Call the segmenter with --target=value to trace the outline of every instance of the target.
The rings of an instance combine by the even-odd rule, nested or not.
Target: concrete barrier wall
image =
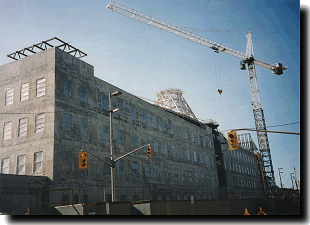
[[[35,208],[36,198],[36,190],[48,189],[49,178],[40,176],[17,175],[5,174],[0,174],[0,212],[5,212],[9,215],[24,215],[27,208]],[[45,200],[48,201],[45,197],[44,192],[43,195],[40,195],[39,202],[41,202]],[[39,208],[43,207],[41,204]]]

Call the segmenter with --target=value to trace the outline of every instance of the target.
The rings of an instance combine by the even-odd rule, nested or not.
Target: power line
[[[290,125],[296,124],[301,122],[295,122],[293,123],[283,124],[270,126],[266,126],[267,128],[270,127],[276,127]],[[233,129],[226,129],[228,130],[221,131],[219,132],[224,132],[232,130]],[[254,128],[243,128],[244,130],[249,129],[249,130],[252,129],[256,129]]]

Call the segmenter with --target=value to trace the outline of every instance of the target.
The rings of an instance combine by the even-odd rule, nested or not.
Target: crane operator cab
[[[281,63],[277,63],[277,65],[272,69],[272,73],[275,74],[279,75],[283,74],[283,67]]]
[[[246,70],[245,62],[244,61],[240,61],[240,69],[242,70]]]

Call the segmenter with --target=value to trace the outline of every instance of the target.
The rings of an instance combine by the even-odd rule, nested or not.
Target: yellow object
[[[147,149],[148,160],[149,159],[153,158],[152,157],[152,153],[150,145]]]
[[[265,186],[263,172],[260,158],[258,153],[256,151],[255,155],[256,154],[258,160],[261,176],[262,184],[265,195],[267,197],[266,187]]]
[[[247,209],[245,209],[245,211],[244,215],[251,215],[249,214]]]
[[[237,132],[235,131],[229,131],[231,132],[227,132],[228,141],[229,149],[230,150],[234,150],[239,149],[238,139],[237,136]]]
[[[261,207],[260,206],[260,211],[256,214],[259,215],[268,215],[264,212],[263,212]]]
[[[88,167],[88,153],[86,152],[81,152],[83,151],[79,152],[79,169],[87,169]]]

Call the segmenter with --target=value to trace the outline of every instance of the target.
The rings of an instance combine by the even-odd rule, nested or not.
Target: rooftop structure
[[[38,53],[38,52],[47,50],[48,49],[54,47],[56,47],[78,58],[81,58],[87,56],[87,54],[74,47],[67,42],[65,42],[56,37],[49,39],[41,42],[37,44],[34,44],[31,46],[7,55],[10,58],[17,60],[21,59],[22,57],[26,57],[32,54]]]
[[[184,91],[183,91],[179,89],[166,89],[166,90],[158,92],[157,95],[157,100],[155,104],[164,108],[166,108],[185,115],[195,119],[197,119],[196,117],[187,103],[184,97],[183,98]]]

